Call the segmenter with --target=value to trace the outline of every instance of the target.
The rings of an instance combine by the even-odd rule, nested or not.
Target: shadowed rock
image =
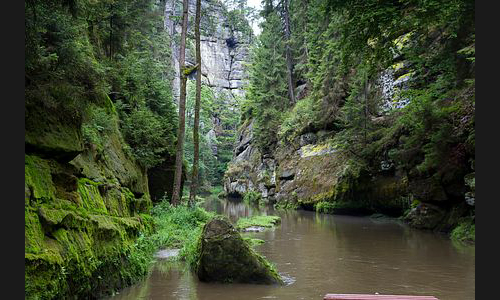
[[[210,282],[222,282],[270,284],[282,284],[283,282],[277,272],[264,258],[254,251],[231,224],[225,220],[215,218],[208,222],[204,227],[201,239],[200,257],[196,269],[197,275],[201,281]]]

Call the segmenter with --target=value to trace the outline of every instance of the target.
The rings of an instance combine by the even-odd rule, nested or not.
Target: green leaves
[[[174,136],[173,132],[167,132],[165,127],[157,116],[148,109],[144,107],[138,110],[135,110],[128,116],[124,118],[122,127],[125,139],[130,144],[132,153],[141,165],[147,168],[150,168],[161,163],[164,159],[164,154],[166,150],[170,153],[173,153],[173,142]]]
[[[249,84],[247,88],[246,101],[243,108],[248,112],[251,112],[252,116],[256,121],[254,131],[259,148],[264,149],[269,149],[273,147],[277,141],[277,136],[282,114],[290,105],[287,95],[286,67],[284,43],[282,36],[280,20],[276,12],[272,12],[267,15],[265,20],[262,24],[263,30],[256,44],[251,50],[251,63],[249,67]]]

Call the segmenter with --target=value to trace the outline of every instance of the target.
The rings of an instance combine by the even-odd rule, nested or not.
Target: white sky
[[[263,0],[247,0],[247,5],[251,7],[258,9],[256,10],[261,10],[261,1]],[[260,17],[258,20],[257,20],[252,24],[251,24],[255,35],[261,34],[260,33],[261,31],[258,25],[260,23],[261,19]]]

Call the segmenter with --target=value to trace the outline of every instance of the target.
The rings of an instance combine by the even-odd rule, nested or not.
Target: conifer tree
[[[247,97],[253,112],[256,121],[255,128],[255,133],[259,147],[265,152],[271,149],[277,141],[277,132],[280,122],[281,114],[289,105],[288,97],[287,74],[282,26],[280,19],[275,9],[268,4],[263,12],[265,19],[262,25],[263,29],[258,39],[256,47],[252,50],[252,63],[249,70],[250,83]]]

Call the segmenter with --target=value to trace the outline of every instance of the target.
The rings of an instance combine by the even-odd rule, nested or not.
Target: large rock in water
[[[241,235],[237,231],[229,222],[223,219],[215,218],[210,221],[204,226],[201,241],[200,257],[196,269],[197,275],[201,281],[210,282],[222,282],[270,284],[283,283],[279,275],[264,258],[252,250],[248,243],[242,239]]]

